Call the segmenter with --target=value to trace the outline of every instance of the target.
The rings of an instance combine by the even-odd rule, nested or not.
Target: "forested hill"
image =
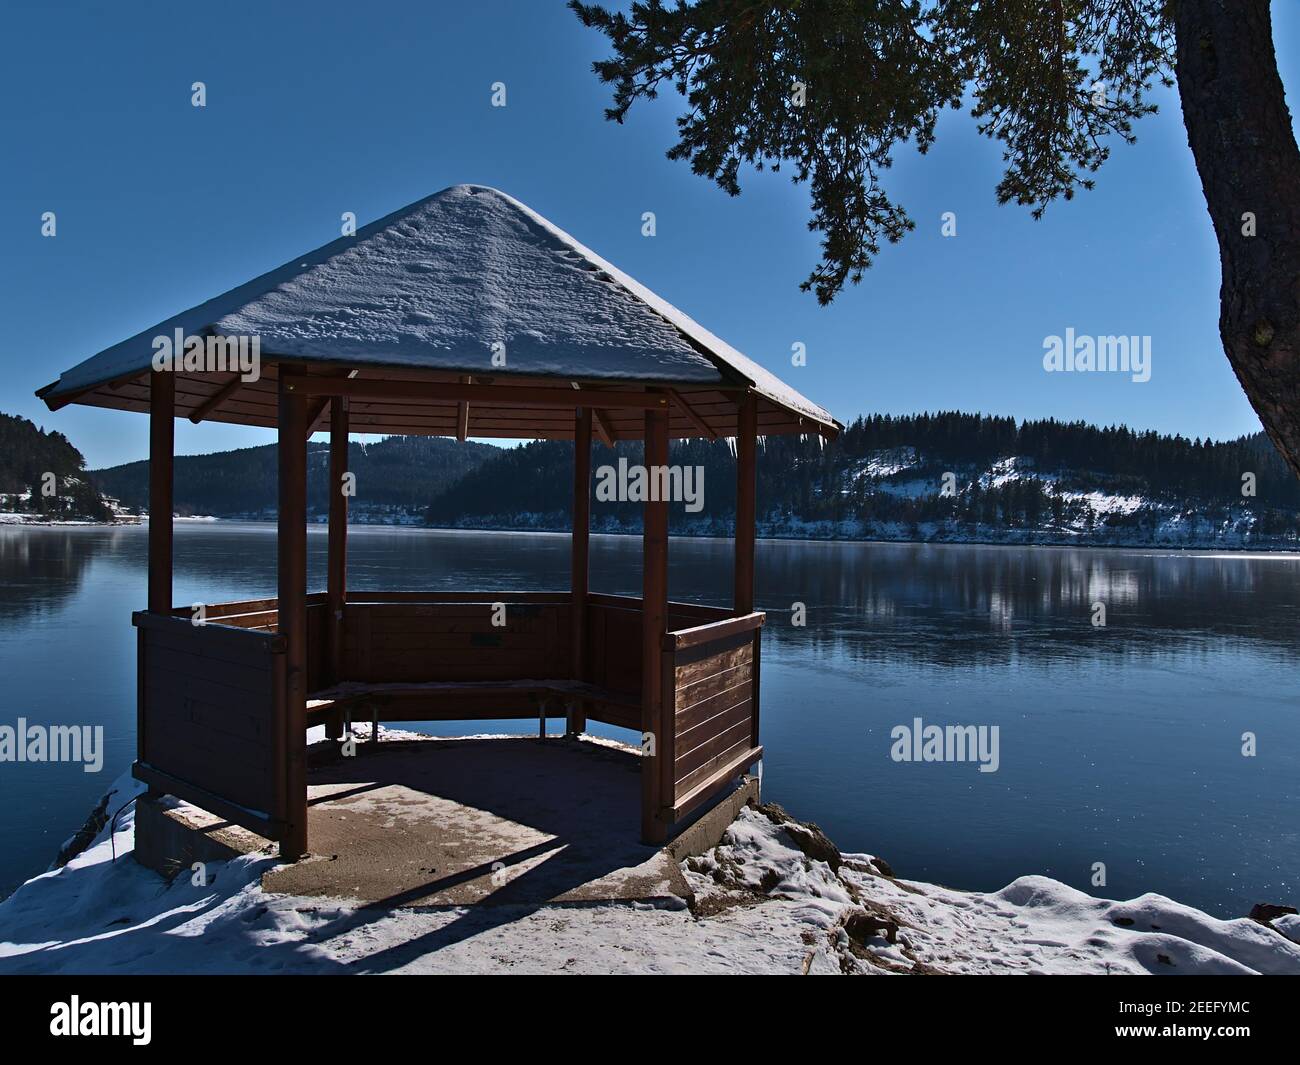
[[[1051,420],[1027,421],[955,412],[896,417],[875,415],[857,419],[833,443],[814,438],[773,437],[759,442],[758,509],[762,535],[828,538],[1300,548],[1300,487],[1261,433],[1222,443]],[[567,442],[536,442],[508,449],[441,438],[391,437],[374,444],[353,443],[348,464],[356,479],[353,520],[460,527],[565,530],[570,522],[572,449]],[[271,518],[276,506],[276,448],[272,446],[176,459],[176,503],[179,514]],[[735,504],[734,457],[727,441],[675,441],[671,463],[704,470],[701,506],[672,503],[673,530],[680,534],[730,535]],[[91,473],[102,490],[133,508],[147,507],[147,462],[138,462]],[[603,501],[596,492],[592,520],[596,530],[634,532],[640,528],[641,506],[637,500]],[[59,434],[42,434],[27,422],[26,447],[31,452],[14,484],[54,461],[35,458],[38,446],[64,448],[64,476],[77,477],[80,458]],[[309,444],[309,505],[318,519],[326,509],[327,445]],[[640,443],[594,448],[593,468],[641,462]]]
[[[371,445],[353,441],[349,449],[349,469],[356,477],[355,518],[422,522],[425,507],[459,479],[502,450],[492,446],[437,437],[389,437]],[[271,445],[196,456],[178,456],[175,461],[175,508],[178,514],[257,518],[273,516],[277,505],[277,447]],[[139,461],[96,471],[92,474],[103,490],[132,508],[148,508],[148,461]],[[327,510],[328,444],[312,441],[308,445],[308,507],[320,514]]]
[[[0,414],[0,512],[50,519],[108,520],[110,512],[87,475],[83,456],[61,432],[45,432],[26,418]]]
[[[1288,546],[1299,535],[1300,487],[1261,433],[1222,443],[1051,420],[1027,421],[954,412],[897,417],[878,415],[857,419],[831,444],[810,438],[771,437],[759,443],[758,498],[761,531],[768,535],[936,540],[1244,546]],[[498,454],[431,503],[428,520],[435,525],[567,528],[572,454],[566,442],[539,442]],[[680,533],[728,534],[734,512],[734,458],[727,442],[689,441],[672,445],[671,463],[704,467],[704,507],[693,515],[680,503],[673,504],[673,528]],[[639,506],[634,502],[606,503],[593,502],[593,527],[613,531],[639,528]],[[612,450],[596,445],[592,466],[640,461],[640,444],[629,443]]]

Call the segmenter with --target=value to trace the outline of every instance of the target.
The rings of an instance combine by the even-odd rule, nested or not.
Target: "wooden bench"
[[[401,708],[399,720],[454,720],[461,719],[538,717],[540,734],[544,739],[546,717],[560,715],[552,712],[558,703],[567,713],[577,707],[592,708],[594,719],[639,731],[641,727],[641,708],[638,696],[615,692],[588,683],[561,679],[505,681],[443,681],[374,683],[347,681],[311,694],[307,701],[307,725],[325,724],[332,739],[341,735],[345,716],[349,719],[354,711],[369,711],[373,725],[372,738],[378,739],[378,721],[404,704],[415,704],[415,708]],[[530,710],[521,713],[517,708],[522,699],[530,704]]]

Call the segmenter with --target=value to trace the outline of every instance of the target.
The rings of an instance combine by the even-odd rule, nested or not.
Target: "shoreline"
[[[953,546],[976,547],[1076,549],[1128,551],[1155,551],[1173,554],[1199,554],[1300,556],[1300,542],[1285,544],[1227,544],[1210,541],[1182,544],[1153,540],[1091,540],[1055,538],[1019,538],[951,537],[920,539],[878,537],[812,536],[769,531],[758,533],[757,540],[779,543],[868,545]],[[473,533],[478,532],[568,536],[569,529],[553,527],[525,527],[496,524],[470,525],[432,525],[379,521],[349,521],[348,528],[352,530],[374,529]],[[103,522],[90,520],[38,521],[0,519],[0,528],[124,528],[149,525],[147,517],[136,520]],[[250,525],[276,527],[274,519],[212,516],[173,517],[176,525]],[[674,540],[730,541],[729,535],[686,532],[669,532]],[[640,537],[640,531],[627,529],[605,530],[593,528],[590,535]],[[322,519],[307,522],[308,530],[325,527]]]
[[[1154,892],[1121,902],[1083,892],[1044,876],[1022,875],[998,891],[970,891],[899,877],[886,860],[868,853],[843,853],[821,830],[768,801],[743,807],[715,846],[678,862],[682,895],[593,903],[575,908],[562,902],[374,909],[346,895],[298,896],[266,889],[261,876],[280,864],[268,849],[208,865],[200,883],[186,874],[165,880],[134,861],[134,800],[144,789],[126,773],[113,784],[49,870],[22,883],[0,906],[0,973],[86,973],[111,968],[119,973],[525,973],[920,974],[1202,975],[1300,974],[1300,917],[1274,908],[1224,920]],[[116,926],[110,938],[101,933],[108,916]],[[451,925],[463,933],[437,941]]]

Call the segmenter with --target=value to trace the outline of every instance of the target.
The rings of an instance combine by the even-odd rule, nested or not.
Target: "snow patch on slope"
[[[918,461],[917,453],[914,447],[903,447],[879,450],[872,452],[852,471],[851,476],[854,481],[864,478],[876,479],[894,476],[916,465]]]

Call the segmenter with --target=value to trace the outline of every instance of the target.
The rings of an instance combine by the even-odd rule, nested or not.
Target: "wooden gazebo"
[[[642,733],[641,838],[660,843],[687,817],[727,788],[759,758],[760,631],[765,616],[753,608],[756,437],[771,434],[839,432],[832,417],[523,205],[489,187],[457,185],[391,215],[91,357],[39,393],[53,411],[73,403],[150,413],[149,608],[138,613],[138,754],[133,773],[155,793],[173,795],[278,842],[284,858],[307,852],[306,731],[321,722],[336,739],[353,713],[384,721],[535,717],[564,712],[572,736],[594,719]],[[343,493],[349,432],[575,440],[571,587],[562,592],[351,591],[346,584],[347,496]],[[646,468],[667,468],[670,437],[735,437],[737,461],[734,601],[729,608],[669,602],[667,594],[668,500],[645,501],[642,597],[594,594],[587,579],[592,435],[606,442],[644,439]],[[177,416],[278,429],[278,598],[208,606],[201,620],[172,602],[173,429]],[[327,585],[323,593],[307,591],[307,440],[326,427],[331,437]],[[154,368],[161,337],[202,338],[208,359]],[[256,379],[210,357],[239,337],[259,342],[261,362]]]

